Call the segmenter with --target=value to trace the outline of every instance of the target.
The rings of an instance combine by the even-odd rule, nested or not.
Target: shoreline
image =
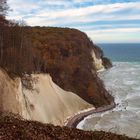
[[[110,104],[102,107],[97,108],[84,112],[81,113],[74,116],[69,119],[65,125],[66,126],[72,128],[76,128],[79,123],[83,120],[85,119],[83,118],[87,118],[86,117],[95,113],[99,113],[107,111],[112,109],[116,107],[116,105],[114,101],[113,100]]]

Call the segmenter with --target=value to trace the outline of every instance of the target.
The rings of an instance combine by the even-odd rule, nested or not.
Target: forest
[[[94,61],[91,55],[92,50],[94,50],[97,58],[102,58],[105,63],[105,68],[111,65],[110,61],[106,58],[104,58],[102,50],[98,47],[90,40],[86,34],[76,29],[63,28],[53,27],[31,27],[24,24],[24,22],[17,22],[9,21],[5,19],[6,13],[7,15],[8,7],[6,2],[7,1],[3,0],[1,1],[0,14],[1,12],[0,19],[0,65],[4,70],[8,72],[11,77],[15,77],[17,76],[24,77],[26,73],[29,75],[35,73],[49,73],[51,76],[54,82],[67,91],[71,91],[77,94],[84,99],[90,103],[94,104],[96,106],[101,106],[109,103],[111,98],[108,94],[104,87],[103,83],[98,77],[96,73],[96,69],[94,65]]]

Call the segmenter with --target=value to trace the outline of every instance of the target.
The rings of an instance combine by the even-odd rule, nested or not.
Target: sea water
[[[108,131],[119,134],[123,134],[132,137],[140,139],[140,44],[100,44],[99,46],[103,49],[106,55],[110,57],[113,61],[113,67],[110,69],[106,71],[99,73],[100,78],[103,80],[106,87],[109,92],[114,96],[117,106],[113,110],[107,111],[103,113],[97,113],[89,116],[82,121],[78,126],[78,128],[86,130],[99,130]]]
[[[104,52],[104,54],[108,57],[114,62],[140,62],[140,44],[133,44],[129,43],[131,44],[101,44],[97,45],[101,47]]]

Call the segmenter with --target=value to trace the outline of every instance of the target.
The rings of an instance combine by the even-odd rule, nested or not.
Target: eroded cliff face
[[[105,70],[105,68],[103,64],[103,60],[101,58],[97,58],[95,53],[94,50],[93,50],[91,54],[93,58],[94,62],[93,60],[93,65],[94,65],[96,70],[98,71],[103,70]]]
[[[71,92],[68,92],[64,90],[58,86],[53,82],[51,77],[47,74],[34,74],[29,77],[28,77],[22,81],[22,79],[21,78],[11,79],[7,74],[5,71],[0,70],[0,79],[4,79],[0,81],[0,104],[0,108],[2,112],[10,112],[21,115],[22,117],[26,119],[39,121],[45,123],[51,123],[55,125],[63,125],[66,118],[73,115],[79,111],[93,106],[82,99],[75,94]]]
[[[43,64],[42,71],[46,72],[50,74],[54,82],[62,88],[68,91],[71,91],[76,94],[83,99],[97,107],[109,104],[110,102],[110,96],[104,87],[104,85],[102,81],[98,78],[97,71],[104,68],[109,68],[111,64],[109,60],[104,61],[104,56],[103,51],[92,42],[85,33],[75,29],[63,28],[45,28],[35,27],[33,28],[26,28],[24,29],[27,35],[32,41],[34,45],[34,50],[39,53],[38,54],[43,62]]]
[[[93,58],[93,65],[94,65],[96,70],[98,71],[107,69],[112,67],[112,62],[106,57],[105,57],[103,52],[101,48],[94,44],[93,46],[93,50],[92,50],[91,54]]]
[[[14,80],[10,78],[6,72],[4,70],[0,69],[0,109],[1,111],[5,111],[5,110],[9,112],[16,113],[16,114],[18,113],[19,114],[21,109],[21,105],[18,101],[17,99],[18,99],[19,92],[18,87],[19,89],[19,79]]]
[[[108,93],[105,88],[103,83],[98,76],[97,71],[102,69],[109,68],[111,65],[110,61],[104,57],[102,50],[94,44],[92,42],[85,33],[75,29],[61,28],[57,28],[23,27],[21,32],[24,32],[24,36],[20,36],[20,32],[18,32],[19,39],[22,39],[16,43],[14,47],[9,46],[6,42],[3,43],[5,46],[2,51],[2,58],[0,62],[1,67],[7,71],[0,69],[0,111],[5,111],[14,113],[19,114],[23,117],[27,119],[35,120],[47,123],[50,123],[62,125],[66,118],[81,110],[86,109],[93,106],[97,107],[107,105],[112,101],[112,97]],[[9,27],[11,32],[9,34],[9,30],[3,33],[5,38],[8,33],[9,42],[13,41],[11,37],[15,28]],[[22,40],[22,47],[18,47],[21,45]],[[20,29],[16,28],[17,31]]]

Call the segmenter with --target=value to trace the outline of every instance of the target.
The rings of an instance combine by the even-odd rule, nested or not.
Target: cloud
[[[40,19],[41,20],[40,25],[47,25],[49,24],[45,21],[52,21],[53,24],[51,24],[57,26],[61,25],[64,26],[68,24],[78,23],[82,22],[83,23],[93,22],[93,24],[97,21],[105,21],[124,20],[132,19],[130,20],[139,19],[140,19],[140,3],[124,3],[122,4],[118,3],[116,4],[102,5],[94,6],[90,6],[82,8],[74,8],[66,10],[57,11],[53,11],[49,12],[48,9],[44,9],[35,14],[34,17],[29,18],[26,20],[30,23],[28,24],[33,24],[32,20],[33,21],[35,19]],[[126,9],[128,11],[127,14],[125,13]],[[135,17],[134,15],[133,13],[135,13]],[[45,20],[44,21],[44,22],[41,21]],[[121,11],[121,15],[120,13]],[[35,22],[34,24],[36,24]],[[133,10],[134,9],[136,10]]]
[[[133,33],[134,34],[133,30],[137,35],[137,31],[133,28],[139,29],[140,25],[140,24],[138,24],[140,20],[140,1],[136,0],[130,1],[132,0],[105,0],[107,1],[99,0],[38,0],[36,3],[36,0],[9,0],[9,5],[13,10],[14,11],[9,14],[8,18],[20,19],[24,19],[29,25],[35,26],[39,25],[40,26],[53,26],[70,27],[77,28],[86,32],[89,36],[93,38],[93,34],[90,33],[89,30],[93,30],[90,32],[95,32],[93,33],[98,35],[98,31],[100,31],[100,34],[103,34],[102,30],[103,32],[106,28],[106,31],[104,31],[108,34],[112,33],[113,36],[113,30],[115,34],[118,28],[118,30],[118,31],[126,33],[126,29]],[[132,23],[127,25],[127,21]],[[104,42],[106,39],[103,38]]]
[[[87,31],[87,33],[91,38],[92,40],[93,38],[94,42],[99,43],[106,43],[111,42],[109,43],[117,42],[126,43],[124,42],[131,43],[140,43],[140,27],[138,28],[120,28],[112,29],[108,29],[93,31]]]

